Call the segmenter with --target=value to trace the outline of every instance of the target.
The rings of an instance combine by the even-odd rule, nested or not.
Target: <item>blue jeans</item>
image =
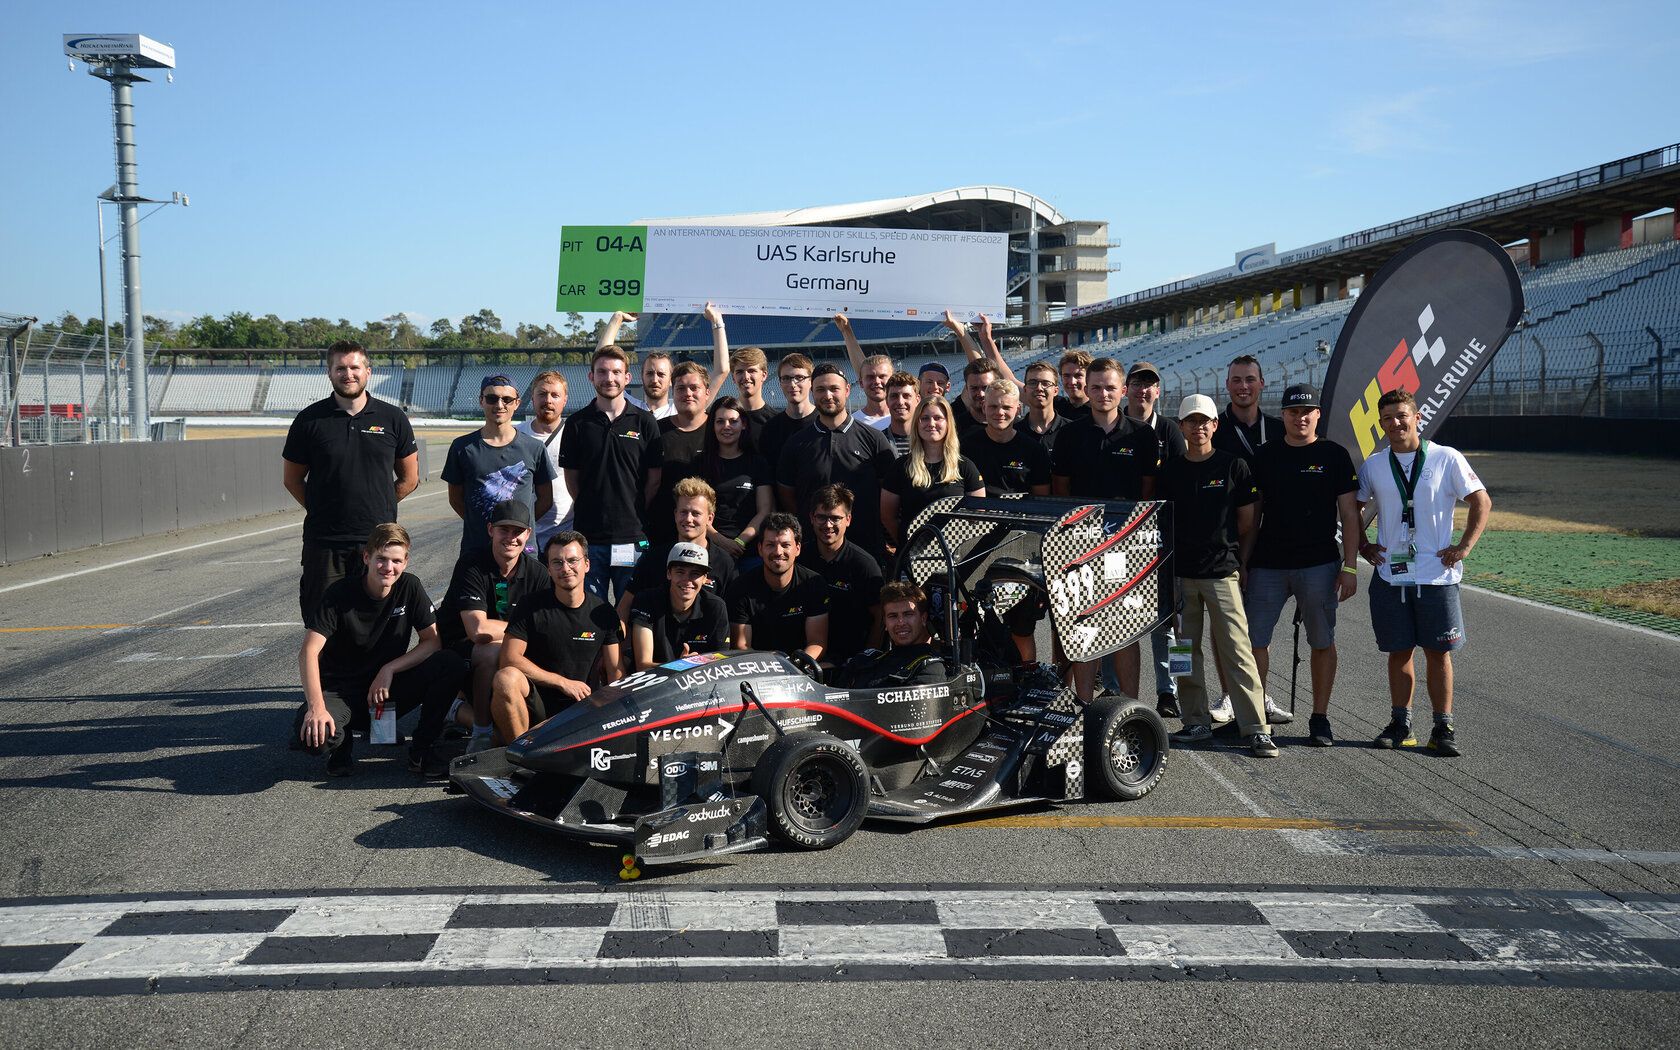
[[[614,605],[625,592],[633,572],[633,566],[611,566],[611,547],[607,545],[589,545],[587,553],[590,565],[585,582],[586,591]],[[612,589],[612,596],[608,594],[609,583]]]

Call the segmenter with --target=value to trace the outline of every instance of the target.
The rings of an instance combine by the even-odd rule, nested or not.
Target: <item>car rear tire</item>
[[[1084,729],[1087,783],[1122,801],[1140,799],[1155,787],[1163,773],[1169,752],[1166,725],[1151,705],[1122,696],[1102,696],[1088,705],[1084,713]]]
[[[806,733],[784,738],[769,748],[761,758],[754,772],[754,791],[766,802],[769,831],[779,839],[801,850],[827,849],[844,841],[856,831],[868,810],[867,769],[858,753],[841,741],[826,734]]]

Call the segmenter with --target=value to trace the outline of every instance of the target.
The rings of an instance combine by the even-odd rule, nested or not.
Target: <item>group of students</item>
[[[1261,454],[1316,439],[1317,391],[1293,386],[1284,396],[1289,425],[1258,412],[1259,367],[1252,357],[1232,362],[1224,413],[1201,394],[1186,398],[1174,422],[1159,413],[1160,371],[1072,350],[1014,375],[983,316],[973,328],[945,315],[967,358],[959,396],[946,401],[953,377],[936,361],[912,376],[884,356],[865,357],[844,315],[835,318],[865,402],[852,412],[847,371],[794,352],[775,368],[787,407],[777,412],[762,399],[770,361],[757,347],[729,352],[724,318],[709,304],[714,366],[649,352],[640,358],[643,399],[630,398],[631,358],[611,341],[629,314],[614,314],[590,360],[591,399],[566,415],[567,383],[557,371],[535,377],[532,417],[515,426],[521,392],[505,374],[482,378],[483,426],[453,441],[441,475],[463,527],[459,561],[435,623],[422,588],[401,584],[408,537],[376,531],[359,552],[369,571],[357,577],[340,528],[311,530],[310,518],[328,518],[331,486],[378,487],[378,462],[397,480],[356,507],[389,523],[404,492],[403,450],[414,446],[405,418],[366,394],[366,355],[352,343],[328,352],[334,395],[299,414],[285,452],[288,486],[307,509],[302,595],[307,639],[299,661],[319,664],[298,716],[300,746],[330,755],[329,772],[352,769],[344,715],[359,725],[355,689],[390,689],[392,676],[424,669],[425,693],[398,703],[427,706],[410,752],[414,768],[433,775],[443,768],[429,747],[448,722],[470,726],[472,751],[514,739],[529,725],[621,674],[713,648],[802,650],[840,675],[846,663],[886,645],[883,576],[917,515],[943,496],[1019,493],[1095,499],[1172,499],[1183,632],[1196,644],[1195,670],[1175,698],[1165,630],[1151,640],[1160,710],[1185,719],[1177,740],[1197,742],[1220,720],[1237,725],[1257,755],[1277,754],[1267,724],[1281,714],[1262,688],[1270,623],[1292,593],[1314,644],[1314,743],[1330,743],[1326,709],[1334,662],[1334,603],[1352,594],[1361,530],[1348,513],[1354,482],[1345,451],[1338,462],[1260,470]],[[394,658],[360,631],[335,649],[332,632],[394,599],[389,630],[404,616],[422,641]],[[1074,685],[1088,699],[1101,672],[1128,695],[1139,695],[1140,646],[1134,644],[1100,670],[1094,662],[1074,667]],[[1211,701],[1201,679],[1201,619],[1206,608],[1228,700]],[[1031,621],[1010,625],[1023,660],[1037,659]],[[382,663],[335,664],[333,652],[358,648],[388,656]],[[1249,566],[1285,572],[1250,596]],[[1326,604],[1321,565],[1336,560],[1336,528],[1345,535]],[[381,594],[374,565],[400,566]],[[1290,573],[1314,560],[1311,587]],[[326,600],[333,571],[344,578],[334,603]],[[350,455],[372,461],[349,470],[336,460]],[[343,373],[361,359],[361,387]],[[738,393],[721,396],[726,370]],[[1266,514],[1255,513],[1265,476]]]

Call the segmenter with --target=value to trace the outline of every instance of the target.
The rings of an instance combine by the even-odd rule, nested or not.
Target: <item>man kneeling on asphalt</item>
[[[441,607],[439,631],[444,648],[470,661],[471,671],[469,697],[473,735],[466,752],[475,753],[491,746],[493,726],[490,713],[492,680],[499,667],[500,654],[507,625],[520,603],[549,590],[552,584],[542,563],[524,552],[533,527],[530,509],[521,501],[505,499],[494,506],[488,526],[490,547],[471,550],[461,555]]]
[[[528,729],[587,697],[596,683],[604,685],[620,677],[620,622],[612,606],[584,588],[590,565],[588,540],[578,531],[566,530],[551,537],[544,551],[553,588],[522,603],[505,631],[498,672],[493,680],[491,712],[501,745],[509,744]]]
[[[882,586],[880,594],[884,627],[892,648],[884,650],[870,649],[857,655],[836,673],[837,684],[854,688],[940,683],[947,681],[946,667],[932,642],[928,618],[929,599],[925,591],[912,583],[897,581]]]
[[[411,542],[407,530],[399,524],[387,523],[374,528],[361,555],[367,571],[362,576],[342,579],[329,586],[308,621],[298,660],[304,700],[295,717],[294,730],[302,749],[312,754],[328,754],[327,774],[339,777],[353,775],[352,730],[366,731],[386,707],[394,707],[399,717],[418,706],[423,710],[410,747],[410,768],[428,777],[444,775],[448,767],[430,751],[466,672],[466,663],[456,654],[442,651],[432,604],[419,580],[406,572]],[[410,632],[418,632],[418,644],[409,649]]]
[[[709,570],[708,553],[695,543],[677,542],[666,557],[667,587],[637,592],[629,614],[634,670],[643,670],[684,656],[726,649],[730,641],[726,603],[705,587]]]

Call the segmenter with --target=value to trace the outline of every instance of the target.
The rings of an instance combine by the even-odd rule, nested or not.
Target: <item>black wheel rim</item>
[[[1124,783],[1141,783],[1148,779],[1159,760],[1159,753],[1154,735],[1141,721],[1132,721],[1117,727],[1109,740],[1108,761],[1117,781]]]
[[[820,833],[839,826],[855,803],[850,767],[833,756],[817,755],[802,761],[789,778],[785,788],[786,812],[789,821],[799,829],[809,833]]]

